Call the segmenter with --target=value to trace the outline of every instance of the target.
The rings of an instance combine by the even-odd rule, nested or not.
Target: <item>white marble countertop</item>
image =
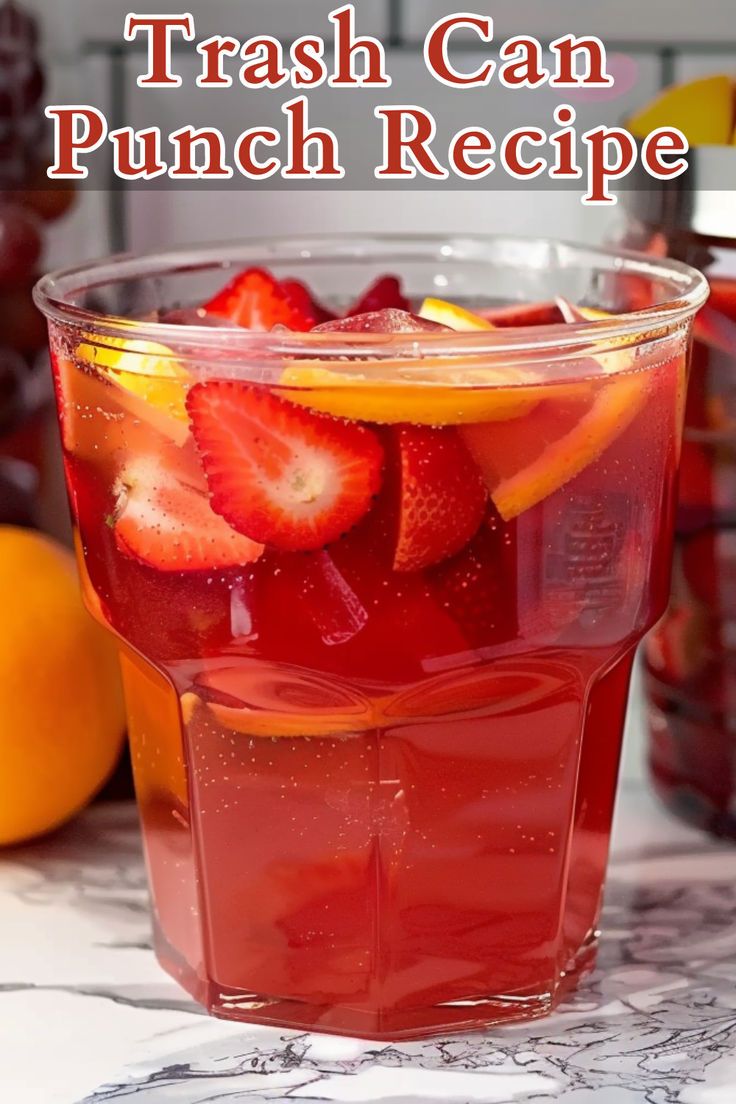
[[[598,969],[570,1004],[548,1019],[485,1034],[394,1045],[247,1027],[209,1018],[158,968],[150,948],[146,888],[134,807],[100,805],[49,841],[7,853],[0,859],[0,1100],[9,1104],[83,1104],[134,1099],[139,1104],[191,1104],[281,1101],[379,1101],[389,1104],[556,1101],[573,1104],[728,1104],[736,1100],[736,848],[714,844],[667,817],[641,786],[628,783],[620,798]]]

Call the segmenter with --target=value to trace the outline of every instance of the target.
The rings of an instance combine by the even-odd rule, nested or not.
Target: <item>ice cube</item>
[[[331,321],[315,326],[312,332],[399,334],[430,332],[453,332],[449,327],[421,318],[406,311],[394,308],[386,308],[381,310],[369,312]]]

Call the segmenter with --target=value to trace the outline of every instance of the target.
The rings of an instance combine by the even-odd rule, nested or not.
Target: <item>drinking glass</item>
[[[418,1037],[546,1014],[593,961],[630,672],[636,644],[664,611],[668,590],[675,483],[692,315],[706,297],[704,279],[685,264],[547,240],[427,237],[275,239],[115,259],[43,278],[35,294],[48,319],[67,480],[84,594],[90,611],[118,637],[159,961],[209,1011],[228,1018],[389,1039]],[[215,324],[198,307],[239,269],[254,266],[306,283],[321,300],[338,309],[374,276],[397,272],[415,303],[428,293],[487,313],[495,328],[472,332],[262,333]],[[589,309],[567,324],[556,320],[558,296]],[[631,281],[647,291],[647,307],[629,311]],[[329,502],[315,523],[314,502]]]

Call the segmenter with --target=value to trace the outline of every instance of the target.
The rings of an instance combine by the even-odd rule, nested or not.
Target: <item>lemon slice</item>
[[[418,317],[444,325],[457,332],[487,331],[495,328],[489,321],[474,313],[453,303],[431,297],[425,299],[418,313]]]
[[[144,340],[112,337],[105,337],[104,344],[97,344],[93,335],[87,335],[76,351],[78,358],[90,365],[103,377],[119,387],[127,395],[125,404],[134,416],[153,423],[163,434],[181,444],[188,432],[188,417],[186,407],[189,374],[175,358],[171,349],[159,343]]]
[[[181,385],[189,378],[189,374],[174,357],[172,350],[162,344],[144,340],[110,337],[105,337],[105,345],[93,344],[94,338],[89,338],[77,347],[77,355],[129,392],[176,418],[187,420],[185,401],[187,389]]]

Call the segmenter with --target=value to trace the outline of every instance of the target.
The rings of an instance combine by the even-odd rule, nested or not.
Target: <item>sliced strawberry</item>
[[[399,279],[393,276],[386,275],[377,279],[365,291],[349,308],[345,313],[345,317],[373,312],[389,308],[405,311],[410,311],[410,302],[403,294]]]
[[[458,552],[474,535],[482,522],[486,508],[487,494],[482,476],[456,432],[451,427],[437,428],[403,425],[393,431],[398,454],[398,472],[400,503],[398,533],[393,565],[396,571],[415,571],[437,563]]]
[[[280,280],[281,290],[288,296],[292,304],[307,317],[313,319],[315,324],[327,322],[335,318],[335,314],[322,305],[314,296],[305,284],[295,278]]]
[[[114,525],[116,544],[120,550],[144,563],[163,571],[190,571],[221,568],[247,564],[259,558],[263,547],[237,532],[212,510],[205,492],[182,481],[156,455],[143,455],[129,462],[120,475],[117,488],[118,499]]]
[[[267,271],[253,267],[240,273],[203,307],[207,314],[222,317],[239,326],[256,331],[270,331],[279,324],[293,331],[307,331],[314,325],[315,319],[305,308],[303,296],[295,297]]]
[[[189,391],[188,404],[195,439],[207,476],[213,508],[241,533],[276,548],[294,551],[320,548],[344,534],[366,514],[380,486],[383,452],[379,439],[370,429],[298,408],[263,389],[236,381],[224,380],[198,384]]]

